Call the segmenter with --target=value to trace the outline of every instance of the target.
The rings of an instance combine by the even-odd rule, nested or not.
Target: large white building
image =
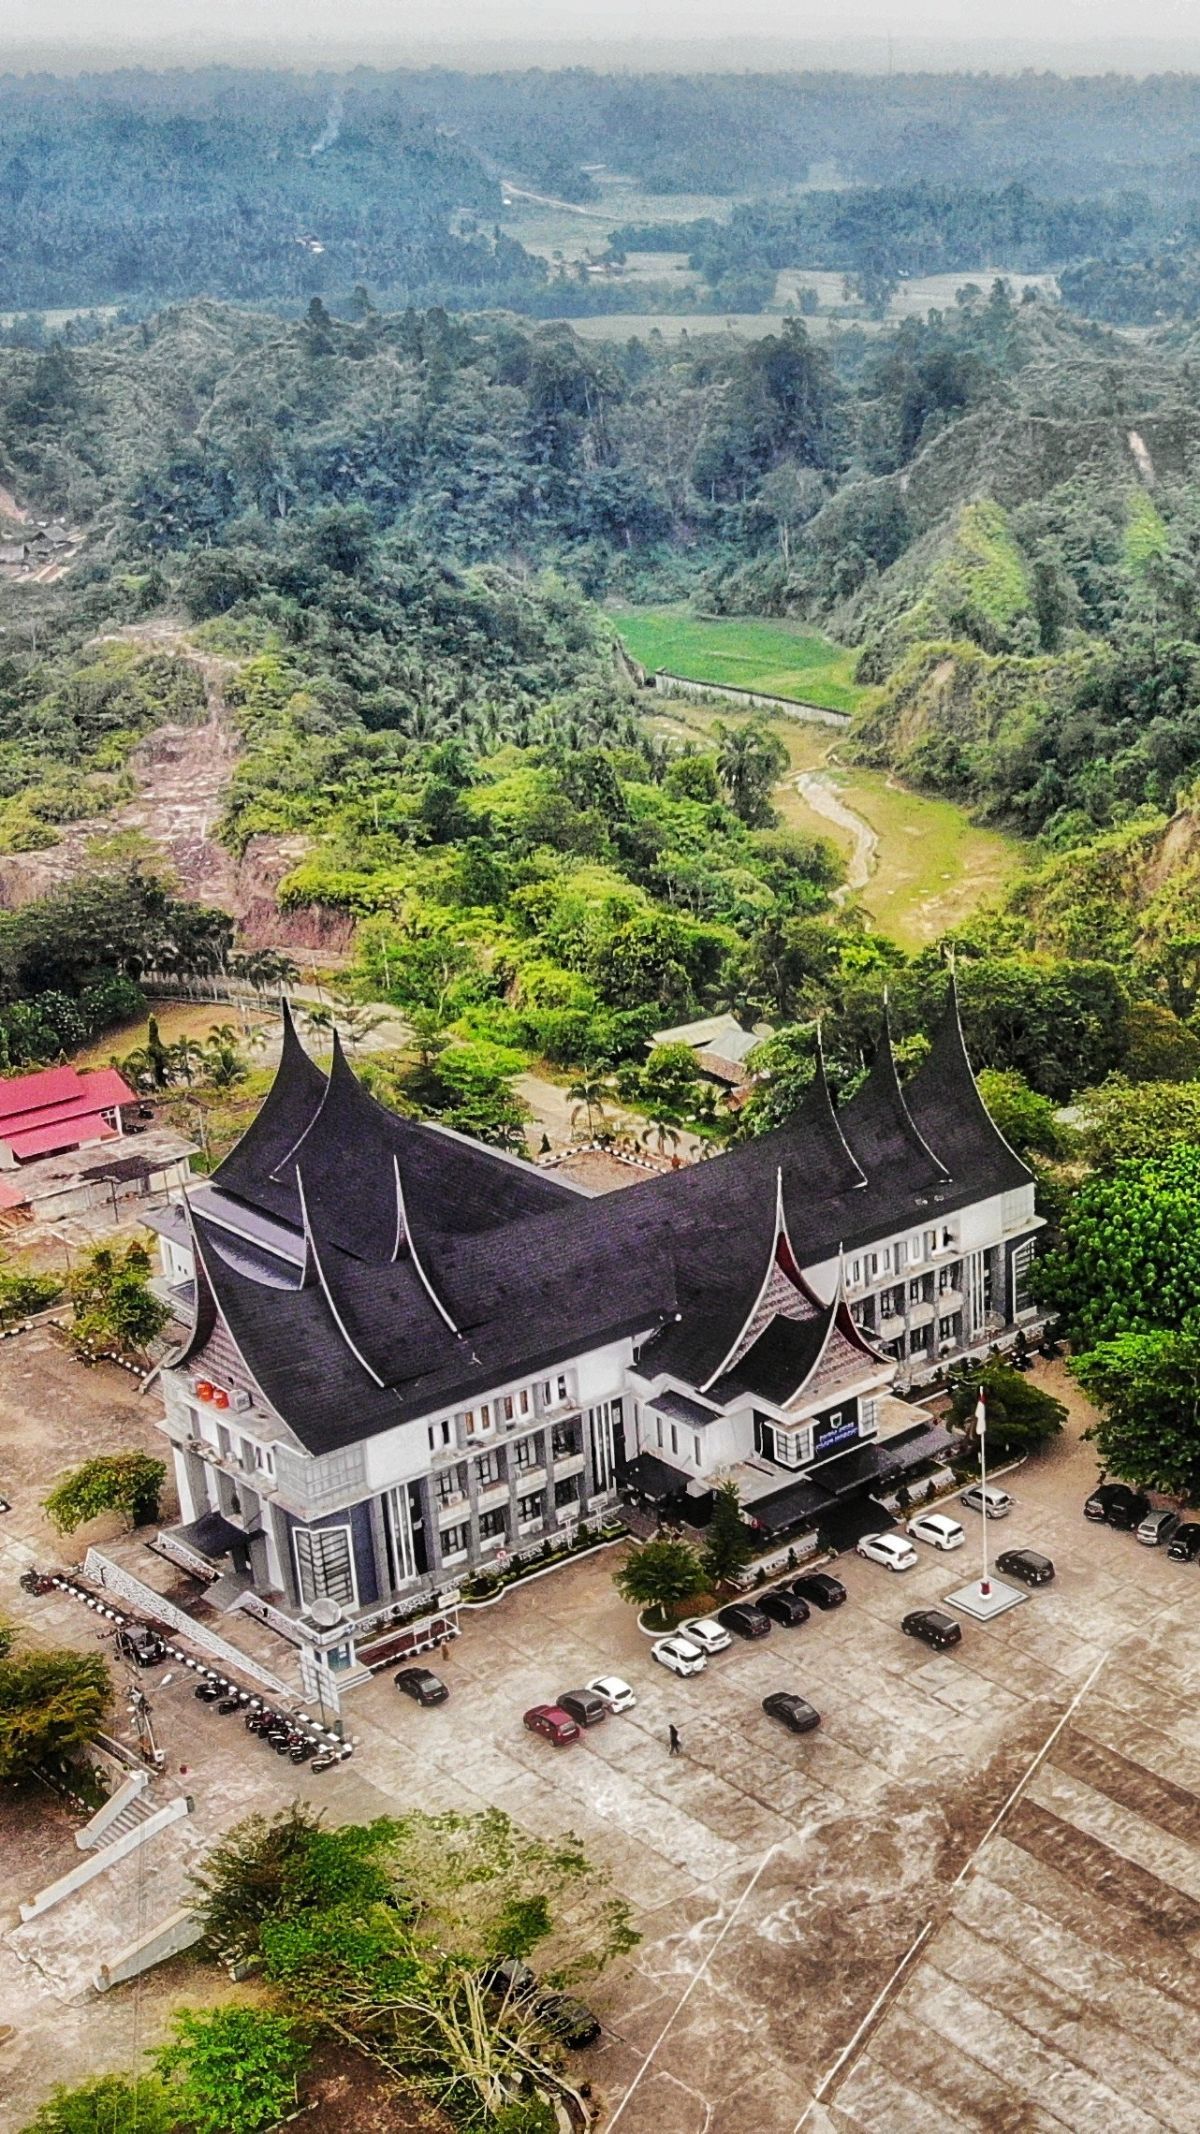
[[[1026,1279],[1037,1227],[1031,1175],[997,1132],[976,1090],[952,997],[924,1065],[902,1090],[886,1030],[864,1086],[835,1114],[822,1073],[794,1122],[725,1155],[595,1197],[454,1133],[393,1115],[367,1094],[337,1048],[328,1078],[305,1055],[288,1021],[278,1076],[254,1124],[210,1179],[157,1221],[168,1281],[192,1313],[192,1334],[162,1376],[183,1519],[163,1544],[337,1670],[357,1670],[359,1646],[388,1622],[425,1613],[465,1572],[548,1544],[615,1509],[622,1493],[702,1524],[715,1482],[734,1476],[746,1511],[766,1537],[826,1527],[946,1448],[946,1435],[889,1397],[951,1358],[988,1348],[1034,1316]]]

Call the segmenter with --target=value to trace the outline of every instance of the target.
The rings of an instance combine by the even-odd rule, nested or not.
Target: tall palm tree
[[[649,1147],[653,1141],[660,1155],[666,1155],[669,1145],[672,1150],[678,1149],[681,1137],[679,1132],[670,1121],[660,1118],[651,1121],[644,1130],[641,1137],[644,1146]]]
[[[588,1139],[594,1139],[596,1120],[604,1121],[606,1106],[614,1100],[615,1092],[612,1082],[596,1066],[586,1067],[568,1089],[567,1095],[572,1104],[572,1126],[575,1127],[581,1114],[586,1117]]]

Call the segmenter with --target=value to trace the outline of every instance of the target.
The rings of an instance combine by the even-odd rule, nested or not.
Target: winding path
[[[833,903],[840,906],[852,895],[868,885],[877,863],[879,840],[877,833],[865,819],[849,808],[836,791],[828,774],[823,772],[800,771],[792,781],[811,809],[839,828],[850,832],[854,841],[847,863],[846,880],[834,894]]]

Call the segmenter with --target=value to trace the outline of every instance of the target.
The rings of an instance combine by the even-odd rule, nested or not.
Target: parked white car
[[[941,1551],[951,1551],[965,1544],[965,1533],[963,1527],[956,1521],[941,1513],[918,1514],[908,1521],[906,1531],[910,1537],[923,1541]]]
[[[977,1512],[985,1512],[988,1519],[996,1519],[1008,1516],[1015,1502],[1008,1493],[991,1485],[973,1484],[963,1491],[959,1500],[962,1505]]]
[[[633,1689],[621,1678],[614,1675],[605,1675],[591,1680],[585,1685],[588,1690],[602,1699],[607,1705],[611,1713],[617,1714],[629,1711],[636,1705],[637,1700]]]
[[[902,1535],[890,1531],[862,1537],[857,1544],[856,1553],[893,1571],[900,1572],[913,1568],[919,1561],[917,1552]]]
[[[702,1651],[710,1655],[723,1651],[730,1647],[732,1641],[730,1632],[719,1622],[712,1618],[698,1618],[687,1621],[681,1626],[688,1640],[699,1646]]]
[[[651,1648],[652,1657],[661,1665],[678,1676],[689,1676],[705,1670],[707,1662],[704,1654],[698,1646],[686,1638],[676,1635],[659,1640]]]

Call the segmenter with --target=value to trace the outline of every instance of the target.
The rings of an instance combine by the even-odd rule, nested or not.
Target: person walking
[[[681,1742],[678,1729],[675,1724],[671,1723],[668,1730],[669,1736],[669,1753],[672,1758],[681,1754]]]

